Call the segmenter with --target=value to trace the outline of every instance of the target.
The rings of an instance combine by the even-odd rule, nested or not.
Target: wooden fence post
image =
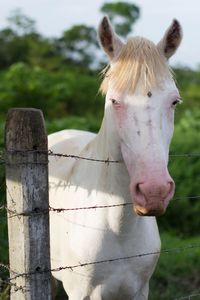
[[[49,216],[48,211],[49,207],[48,198],[48,163],[47,138],[42,111],[35,109],[25,109],[12,109],[8,112],[5,131],[6,161],[6,175],[7,197],[8,221],[9,245],[9,251],[11,287],[11,300],[50,300],[51,296],[50,271],[50,257],[49,234]],[[19,274],[25,274],[20,276]]]

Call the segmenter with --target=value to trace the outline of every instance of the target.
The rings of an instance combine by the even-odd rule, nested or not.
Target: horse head
[[[152,42],[146,39],[138,37],[129,38],[127,43],[122,42],[113,29],[108,18],[104,17],[99,26],[99,39],[102,47],[110,59],[110,64],[104,73],[104,79],[101,86],[101,90],[106,94],[105,116],[110,136],[117,137],[119,144],[120,152],[128,171],[130,178],[130,193],[133,203],[134,211],[138,214],[144,216],[156,216],[164,213],[170,200],[174,196],[175,185],[173,180],[169,174],[167,166],[168,164],[169,148],[174,128],[174,116],[175,108],[181,101],[179,93],[174,80],[173,75],[168,65],[168,59],[175,53],[182,39],[182,30],[178,21],[174,20],[164,35],[160,42],[156,45]]]

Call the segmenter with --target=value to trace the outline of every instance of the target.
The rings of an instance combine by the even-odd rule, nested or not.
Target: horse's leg
[[[57,292],[58,282],[52,275],[51,277],[51,286],[52,296],[52,300],[55,300]]]
[[[92,299],[88,296],[85,297],[81,295],[80,291],[75,291],[75,292],[70,294],[68,300],[90,300]]]
[[[149,283],[150,282],[146,283],[140,291],[135,295],[134,294],[133,300],[148,300],[149,288]]]
[[[144,296],[146,295],[140,293],[140,294],[136,295],[131,299],[133,300],[148,300],[148,296]]]

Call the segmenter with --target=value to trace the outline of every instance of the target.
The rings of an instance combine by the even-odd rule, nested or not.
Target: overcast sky
[[[189,66],[196,69],[200,64],[200,1],[196,0],[141,0],[132,1],[126,0],[139,6],[141,10],[141,17],[135,25],[133,34],[146,37],[158,43],[164,32],[171,22],[173,18],[177,18],[181,23],[183,28],[184,36],[182,44],[179,50],[171,60],[171,64],[174,65],[180,64],[184,66]],[[110,0],[105,1],[101,0],[0,0],[0,28],[6,27],[7,22],[6,20],[11,11],[17,8],[21,8],[24,14],[30,17],[36,21],[38,31],[47,36],[54,37],[58,36],[66,29],[75,24],[82,23],[97,27],[101,16],[99,9],[104,2],[115,2]]]

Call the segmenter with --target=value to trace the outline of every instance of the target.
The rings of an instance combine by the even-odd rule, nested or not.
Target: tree
[[[108,15],[114,26],[117,33],[122,36],[125,37],[130,33],[132,29],[132,25],[137,21],[140,16],[140,11],[139,7],[131,3],[127,2],[116,2],[112,3],[105,3],[101,8],[101,12]]]
[[[20,9],[16,9],[12,11],[10,16],[8,18],[9,25],[14,32],[19,35],[29,34],[35,32],[36,32],[35,25],[35,21],[28,17],[24,15]]]
[[[63,56],[65,57],[66,61],[71,62],[83,67],[90,67],[92,63],[94,60],[94,55],[96,52],[98,48],[98,44],[96,35],[96,31],[93,27],[89,27],[85,25],[75,25],[68,30],[64,32],[62,37],[59,40],[61,51]]]
[[[36,31],[35,26],[35,22],[28,17],[23,15],[20,10],[15,10],[8,19],[9,22],[9,26],[0,31],[0,69],[4,69],[15,63],[20,62],[28,63],[30,65],[38,65],[44,67],[48,69],[56,69],[60,66],[62,58],[57,48],[56,40],[49,39],[42,36]]]

